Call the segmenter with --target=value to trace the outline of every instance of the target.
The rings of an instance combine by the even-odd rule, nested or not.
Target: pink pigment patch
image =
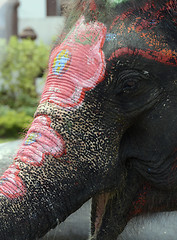
[[[105,66],[106,68],[105,57],[102,49],[105,39],[107,30],[104,24],[98,22],[90,23],[85,23],[85,18],[82,16],[77,22],[75,26],[68,35],[62,44],[54,49],[50,57],[49,66],[49,71],[44,91],[41,98],[41,103],[48,102],[56,104],[62,107],[74,107],[81,104],[84,100],[85,92],[93,89],[96,85],[102,81],[105,73]]]
[[[1,177],[0,180],[0,196],[1,194],[3,195],[10,198],[14,198],[16,197],[23,196],[25,192],[25,187],[21,179],[18,175],[20,171],[19,166],[14,163],[7,169]]]
[[[30,165],[37,166],[41,166],[44,160],[46,155],[50,155],[58,159],[64,152],[64,142],[61,137],[51,126],[51,121],[50,117],[46,116],[37,116],[34,120],[20,148],[17,153],[15,159],[19,159],[23,162]],[[7,197],[11,198],[15,198],[21,196],[23,196],[26,191],[25,187],[21,179],[18,175],[20,171],[19,166],[18,168],[18,163],[14,163],[6,170],[0,180],[0,193]]]
[[[61,156],[63,154],[64,148],[64,142],[61,137],[54,129],[50,127],[51,123],[51,119],[47,116],[39,116],[34,119],[34,120],[17,154],[16,158],[20,158],[20,160],[28,164],[30,164],[34,166],[38,166],[42,165],[42,161],[43,162],[46,155],[51,155],[57,158]]]

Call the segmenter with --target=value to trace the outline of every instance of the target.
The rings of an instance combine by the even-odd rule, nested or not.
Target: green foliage
[[[11,138],[0,138],[0,144],[3,143],[10,142],[11,141],[15,141],[16,139],[17,138],[13,138],[9,137]]]
[[[38,45],[33,40],[27,39],[19,41],[16,36],[12,36],[9,42],[6,50],[6,54],[0,67],[1,77],[3,79],[2,83],[0,87],[0,91],[1,103],[4,104],[8,103],[9,106],[13,108],[18,108],[22,103],[26,105],[30,104],[32,98],[32,101],[37,98],[37,94],[35,84],[35,78],[43,73],[47,66],[49,50],[45,45],[41,43]]]
[[[36,83],[35,79],[39,76],[42,76],[45,72],[47,65],[49,53],[49,47],[41,43],[37,44],[36,42],[29,39],[22,40],[18,40],[14,35],[10,40],[8,44],[3,43],[5,42],[0,41],[0,49],[4,53],[0,57],[0,101],[1,105],[0,110],[0,136],[3,136],[11,134],[11,136],[17,136],[18,132],[22,132],[27,126],[31,121],[38,102],[38,95],[36,87]]]
[[[6,106],[1,106],[0,109],[0,115],[1,113],[0,120],[0,136],[3,137],[19,137],[29,126],[33,119],[32,117],[28,115],[24,112],[18,112]]]

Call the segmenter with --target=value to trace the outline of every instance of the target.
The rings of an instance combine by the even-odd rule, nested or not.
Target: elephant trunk
[[[33,240],[42,236],[59,223],[65,220],[69,215],[75,211],[85,202],[99,191],[103,191],[105,184],[114,183],[111,176],[106,181],[108,174],[110,176],[108,164],[115,164],[105,156],[96,156],[94,148],[98,148],[98,143],[100,148],[99,152],[103,149],[105,142],[110,139],[103,141],[103,135],[104,129],[93,132],[86,129],[87,123],[83,124],[86,118],[78,117],[73,128],[68,124],[75,121],[72,119],[76,116],[76,112],[65,110],[60,111],[51,104],[46,103],[39,106],[34,120],[16,155],[14,162],[5,172],[1,178],[0,187],[0,239],[7,240]],[[81,125],[86,130],[87,136],[82,133]],[[98,128],[100,128],[100,123],[98,122]],[[91,123],[88,126],[91,130]],[[95,143],[91,142],[94,138]],[[85,114],[91,114],[87,111]],[[88,145],[84,144],[86,140]],[[102,172],[99,168],[103,168]],[[101,162],[104,159],[103,165]],[[100,162],[100,165],[96,163]]]
[[[88,198],[88,193],[86,193],[85,179],[78,177],[78,167],[73,163],[71,164],[67,159],[62,139],[49,125],[49,117],[43,116],[38,116],[34,121],[16,156],[15,161],[3,175],[1,178],[0,193],[0,239],[7,240],[22,240],[29,239],[33,240],[42,236],[48,231],[56,226],[58,222],[62,222],[69,215],[81,206]],[[82,191],[82,199],[75,196],[81,196]]]
[[[104,79],[106,63],[104,54],[102,49],[104,44],[107,29],[103,24],[96,21],[87,23],[83,15],[77,22],[62,44],[54,48],[51,54],[49,62],[49,68],[47,80],[43,94],[33,122],[15,158],[14,162],[2,176],[0,182],[0,239],[7,240],[33,240],[44,235],[50,229],[56,226],[57,221],[61,222],[70,214],[76,210],[93,195],[104,190],[106,186],[112,187],[115,183],[115,174],[110,175],[110,170],[116,163],[112,160],[114,155],[118,155],[112,151],[110,143],[118,138],[114,125],[108,129],[103,119],[97,102],[90,104],[85,99],[88,92],[96,87]]]
[[[59,117],[57,118],[52,117],[53,114],[48,115],[40,113],[42,114],[37,114],[23,142],[16,155],[14,163],[6,170],[0,180],[0,209],[1,214],[0,219],[0,239],[7,240],[13,239],[14,240],[18,239],[23,240],[27,239],[32,240],[42,236],[50,229],[56,226],[57,222],[63,221],[70,214],[81,206],[88,198],[88,194],[85,196],[84,176],[80,177],[78,165],[68,157],[67,150],[62,136],[52,127],[55,121],[59,121]],[[75,197],[81,193],[82,191],[82,200]],[[45,111],[49,111],[49,109],[46,105]]]

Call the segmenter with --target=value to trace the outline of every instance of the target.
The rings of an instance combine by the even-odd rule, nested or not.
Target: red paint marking
[[[115,51],[108,60],[109,61],[113,60],[115,58],[119,58],[120,56],[129,55],[141,55],[141,56],[150,60],[154,60],[158,62],[163,63],[168,65],[177,66],[177,57],[176,52],[174,52],[170,50],[166,49],[162,49],[160,52],[151,50],[147,50],[135,49],[133,50],[129,48],[125,47],[126,48],[121,48]],[[173,61],[170,60],[173,59]]]
[[[114,33],[117,32],[117,44],[119,49],[115,51],[109,59],[110,61],[114,56],[119,57],[122,55],[130,54],[134,54],[140,55],[148,59],[163,63],[168,65],[175,66],[177,65],[177,52],[171,50],[165,40],[164,36],[157,35],[152,29],[159,24],[166,16],[168,14],[170,14],[170,11],[175,12],[177,8],[175,1],[169,1],[166,3],[164,3],[160,8],[158,3],[155,0],[150,2],[146,2],[142,7],[136,9],[130,8],[114,19],[112,24],[110,28],[110,32],[115,25]],[[140,38],[143,45],[146,50],[140,49],[131,50],[131,47],[127,48],[126,47],[123,40],[123,35],[131,34],[132,41]],[[132,17],[134,20],[129,21]],[[148,32],[144,31],[148,28]]]
[[[96,12],[97,8],[96,4],[94,0],[89,0],[90,2],[90,10]]]
[[[167,8],[167,10],[177,11],[177,7],[176,0],[171,0],[165,4]]]
[[[109,31],[111,31],[115,25],[116,27],[117,25],[117,31],[125,31],[125,29],[121,29],[122,27],[122,21],[132,17],[135,21],[130,20],[130,25],[128,26],[129,32],[132,30],[138,32],[142,32],[142,30],[147,29],[151,29],[158,25],[159,24],[161,20],[165,18],[168,11],[173,11],[175,12],[177,8],[176,2],[172,1],[166,2],[168,3],[163,4],[161,8],[159,8],[159,4],[154,1],[149,1],[151,2],[146,2],[144,6],[134,9],[135,8],[130,8],[125,11],[121,14],[117,16],[116,17],[113,21],[111,26],[110,27]]]
[[[137,200],[132,203],[132,208],[129,214],[130,219],[131,218],[135,216],[140,215],[143,211],[143,209],[147,202],[147,196],[151,189],[151,186],[149,184],[145,184],[143,187],[142,191],[139,194],[137,198]]]
[[[120,15],[116,16],[113,21],[109,29],[109,31],[111,31],[115,25],[121,22],[122,21],[123,21],[130,16],[131,16],[131,14],[135,11],[133,9],[129,9],[127,10]]]

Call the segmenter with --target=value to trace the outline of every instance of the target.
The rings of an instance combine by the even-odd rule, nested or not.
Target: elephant
[[[176,147],[177,139],[176,126],[177,116],[176,112],[177,100],[177,19],[177,0],[78,0],[68,15],[63,33],[58,39],[51,51],[48,67],[48,74],[44,89],[32,123],[15,157],[13,162],[1,177],[0,190],[0,239],[7,240],[32,240],[40,238],[78,209],[88,200],[92,197],[90,240],[116,240],[123,230],[130,219],[136,216],[149,214],[164,211],[177,211],[177,156]]]

